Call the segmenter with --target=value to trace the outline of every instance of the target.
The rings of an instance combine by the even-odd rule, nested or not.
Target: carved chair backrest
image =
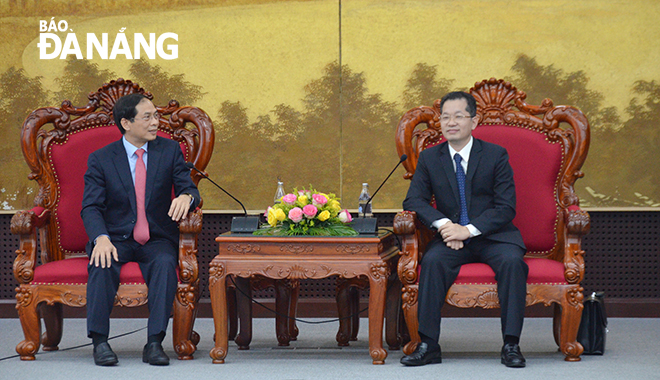
[[[553,106],[552,101],[545,99],[541,106],[532,106],[525,103],[526,94],[505,81],[492,78],[475,84],[470,93],[477,99],[480,121],[473,133],[473,137],[500,145],[507,149],[516,184],[517,212],[514,223],[520,230],[528,250],[527,256],[543,257],[559,260],[563,259],[565,238],[565,224],[564,215],[569,207],[578,205],[579,201],[574,189],[575,180],[582,176],[580,169],[586,157],[589,141],[589,128],[587,120],[579,110],[566,106]],[[403,163],[407,171],[403,178],[410,179],[414,173],[420,151],[444,141],[440,128],[440,101],[436,100],[433,107],[420,107],[410,110],[400,121],[396,138],[398,155],[407,154],[409,158]],[[427,129],[416,129],[419,124],[426,124]]]
[[[89,154],[122,137],[113,120],[112,109],[116,100],[125,95],[136,92],[145,94],[150,100],[154,96],[129,80],[119,79],[103,85],[97,92],[89,94],[89,103],[83,108],[73,107],[69,101],[64,101],[60,108],[49,107],[35,110],[27,117],[22,129],[22,148],[27,163],[31,170],[29,178],[37,181],[39,189],[33,205],[51,210],[47,232],[40,233],[42,256],[44,262],[84,255],[85,245],[88,239],[80,215],[84,185],[83,177],[87,169],[87,159]],[[171,101],[165,108],[156,106],[161,116],[158,135],[179,141],[185,160],[192,162],[202,171],[208,163],[213,149],[214,137],[213,127],[210,118],[200,109],[193,107],[180,107],[177,101]],[[193,179],[196,184],[202,176],[193,172]]]

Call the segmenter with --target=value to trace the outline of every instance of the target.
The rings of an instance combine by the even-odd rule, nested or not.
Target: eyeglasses
[[[452,116],[448,114],[442,114],[440,118],[441,123],[449,123],[452,118],[458,123],[460,123],[469,119],[471,119],[471,116],[467,115],[459,114]]]
[[[156,112],[152,114],[147,114],[139,119],[144,121],[147,122],[151,120],[152,118],[156,120],[159,120],[161,115],[157,112]],[[130,120],[133,122],[134,122],[135,118],[134,118]]]

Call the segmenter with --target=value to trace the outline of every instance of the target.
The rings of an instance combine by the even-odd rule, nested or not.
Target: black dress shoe
[[[162,346],[160,342],[151,342],[144,346],[143,353],[143,357],[142,359],[144,363],[148,363],[152,365],[164,366],[169,365],[169,357],[165,353]]]
[[[508,367],[515,368],[521,368],[526,366],[526,362],[521,352],[520,348],[518,344],[513,344],[509,343],[504,345],[501,352],[501,363]]]
[[[113,366],[118,363],[118,359],[116,355],[112,350],[110,346],[107,342],[103,342],[94,347],[93,354],[95,364],[101,366]]]
[[[428,364],[437,363],[441,363],[442,361],[440,348],[435,349],[431,350],[427,343],[421,342],[413,353],[407,356],[402,357],[400,361],[402,365],[411,366],[422,366]]]

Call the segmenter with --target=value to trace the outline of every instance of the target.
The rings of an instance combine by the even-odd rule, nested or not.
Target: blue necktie
[[[469,220],[467,208],[466,197],[465,193],[466,179],[465,173],[463,168],[461,164],[463,158],[457,153],[453,156],[456,163],[456,176],[458,185],[460,204],[459,224],[464,226],[469,224]]]

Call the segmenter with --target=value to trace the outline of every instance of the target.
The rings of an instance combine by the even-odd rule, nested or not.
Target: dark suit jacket
[[[131,236],[137,217],[135,190],[126,151],[120,139],[92,153],[88,159],[88,168],[84,178],[85,185],[81,215],[90,241],[87,247],[88,255],[93,247],[93,240],[100,235],[107,234],[113,242],[126,240]],[[149,142],[148,151],[145,206],[150,232],[150,238],[165,238],[171,240],[177,247],[179,238],[178,225],[168,215],[172,197],[187,193],[195,197],[191,210],[196,208],[200,200],[200,195],[190,176],[190,170],[186,166],[179,144],[172,140],[158,137],[153,141]]]
[[[516,244],[525,249],[522,237],[512,221],[515,216],[516,199],[513,172],[509,164],[507,152],[503,147],[474,138],[466,175],[466,198],[470,223],[480,231],[483,237],[491,240]],[[452,158],[449,153],[448,142],[436,146],[426,149],[420,153],[416,170],[403,205],[404,210],[415,211],[424,225],[431,227],[432,222],[446,217],[456,224],[459,219],[460,205],[457,182]],[[433,196],[435,196],[436,208],[430,205]]]

